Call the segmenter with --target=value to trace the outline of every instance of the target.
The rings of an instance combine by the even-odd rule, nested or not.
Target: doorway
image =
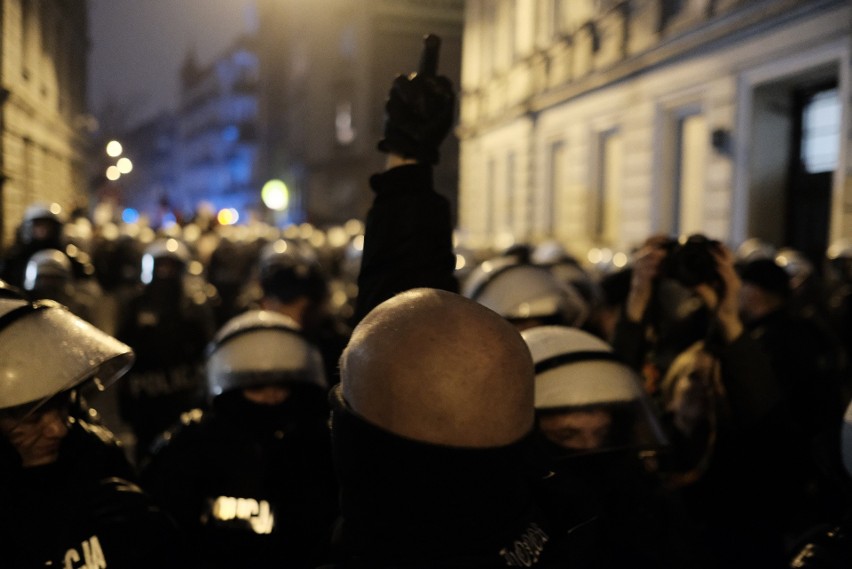
[[[821,266],[830,235],[834,173],[839,165],[842,108],[836,65],[824,65],[793,76],[762,83],[754,88],[751,113],[751,134],[749,170],[747,237],[757,237],[778,247],[791,247],[805,254],[817,268]]]

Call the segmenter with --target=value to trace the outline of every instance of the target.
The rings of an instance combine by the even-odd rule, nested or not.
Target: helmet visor
[[[667,445],[667,440],[648,399],[633,372],[621,364],[603,361],[576,362],[570,366],[570,374],[558,368],[540,373],[536,379],[536,406],[539,430],[547,439],[573,454],[619,450],[624,449],[644,450],[659,449]]]

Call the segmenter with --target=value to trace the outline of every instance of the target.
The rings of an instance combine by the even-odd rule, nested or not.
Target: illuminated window
[[[836,168],[838,159],[840,143],[840,129],[841,107],[836,88],[818,93],[809,100],[804,109],[802,119],[802,131],[801,158],[808,173],[818,173],[832,171]]]

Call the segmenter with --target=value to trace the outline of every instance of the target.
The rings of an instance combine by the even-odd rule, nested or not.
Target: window
[[[702,228],[703,211],[704,178],[708,139],[708,132],[705,117],[701,114],[686,114],[678,119],[676,156],[673,204],[673,230],[675,234],[700,232]]]
[[[589,232],[593,241],[602,244],[614,244],[618,222],[616,215],[621,191],[622,167],[622,159],[623,155],[621,135],[617,129],[611,129],[601,132],[598,136],[596,178],[589,206]]]
[[[807,173],[818,173],[832,171],[837,167],[840,144],[840,128],[841,108],[837,89],[830,89],[816,94],[806,103],[802,115],[802,128],[801,159]]]
[[[547,235],[552,235],[557,225],[558,214],[556,204],[556,197],[564,182],[565,164],[565,154],[566,146],[564,140],[559,140],[550,144],[548,155],[548,177],[546,189],[542,202],[544,226],[542,231]]]
[[[512,198],[515,193],[515,176],[516,172],[514,152],[510,152],[507,156],[506,162],[505,181],[500,193],[500,201],[499,208],[500,210],[501,222],[497,227],[504,232],[509,233],[513,231],[514,215],[513,217],[514,210]]]

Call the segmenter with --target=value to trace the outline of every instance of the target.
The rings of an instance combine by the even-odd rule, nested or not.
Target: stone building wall
[[[86,110],[86,56],[88,48],[87,5],[86,0],[63,0],[51,2],[39,2],[32,0],[1,0],[0,5],[0,57],[2,89],[8,93],[0,112],[1,151],[0,170],[5,178],[0,196],[0,216],[2,220],[2,243],[8,245],[26,207],[34,202],[57,202],[67,210],[87,202],[86,130],[89,120]]]

